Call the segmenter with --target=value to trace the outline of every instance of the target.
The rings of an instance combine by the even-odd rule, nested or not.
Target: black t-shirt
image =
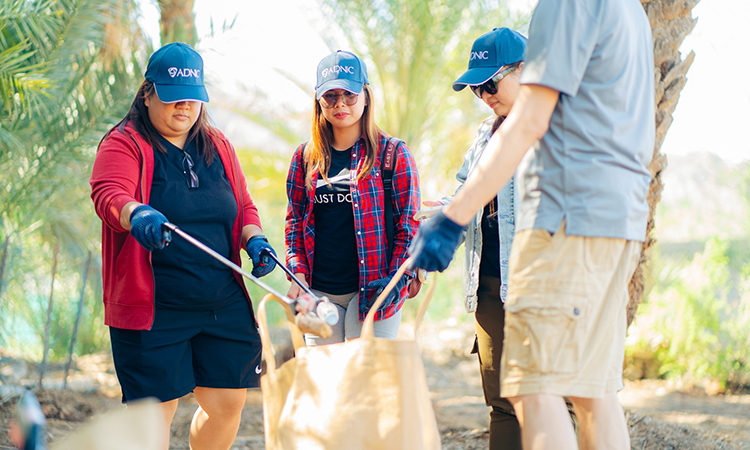
[[[313,209],[315,228],[314,258],[312,272],[311,287],[322,292],[339,295],[356,292],[359,286],[359,269],[350,184],[350,172],[352,148],[344,151],[331,150],[331,162],[328,174],[329,185],[320,177],[318,178],[315,193]]]
[[[480,267],[480,274],[500,278],[501,271],[499,253],[499,237],[497,207],[497,199],[496,197],[484,207],[481,224],[482,230],[482,249]]]
[[[184,149],[192,158],[194,165],[193,170],[199,178],[199,188],[189,189],[188,176],[183,173],[184,152],[161,137],[160,143],[168,150],[165,154],[154,147],[154,173],[149,205],[166,215],[166,219],[228,259],[232,241],[232,230],[237,214],[237,204],[220,158],[215,156],[210,166],[199,156],[196,141],[186,142]],[[231,269],[216,260],[202,250],[173,233],[172,241],[165,249],[152,251],[152,261],[155,283],[155,300],[158,307],[192,310],[210,310],[226,306],[235,301],[246,301],[244,294]]]

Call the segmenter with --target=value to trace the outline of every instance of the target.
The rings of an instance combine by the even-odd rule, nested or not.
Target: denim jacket
[[[501,300],[505,301],[507,291],[508,273],[508,263],[511,246],[515,230],[515,220],[517,215],[519,202],[517,186],[517,173],[497,194],[498,206],[498,223],[501,275]],[[481,209],[469,224],[465,234],[465,243],[463,281],[463,287],[466,311],[470,313],[476,311],[482,246],[482,231],[481,224],[483,209]],[[478,130],[473,144],[466,152],[463,164],[456,176],[457,180],[461,183],[456,192],[461,188],[476,166],[492,134],[492,125],[497,117],[493,116],[483,121]],[[441,199],[441,203],[448,204],[453,199],[454,195]]]

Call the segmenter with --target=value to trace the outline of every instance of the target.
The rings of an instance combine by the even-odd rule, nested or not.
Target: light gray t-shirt
[[[644,241],[648,209],[646,200],[651,176],[648,168],[653,155],[655,131],[653,46],[650,26],[643,8],[637,0],[540,0],[532,19],[521,84],[541,84],[561,92],[547,132],[533,148],[534,154],[522,171],[520,187],[522,200],[516,229],[543,228],[555,233],[565,218],[566,233],[572,235],[619,238]]]

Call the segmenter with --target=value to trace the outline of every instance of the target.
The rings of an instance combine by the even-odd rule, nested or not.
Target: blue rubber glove
[[[429,272],[437,270],[443,272],[449,265],[457,248],[461,244],[462,232],[465,227],[457,224],[440,211],[420,225],[417,235],[409,247],[409,252],[414,258],[413,268],[421,268]]]
[[[160,212],[148,205],[141,205],[134,209],[130,216],[130,222],[131,226],[130,233],[138,242],[142,246],[148,251],[152,251],[156,249],[163,249],[171,240],[171,230],[162,227],[168,222],[167,218]]]
[[[404,274],[393,289],[388,294],[381,307],[382,308],[393,303],[401,291],[406,285],[409,279],[410,278]],[[393,276],[388,276],[368,283],[367,288],[370,289],[374,289],[372,296],[372,302],[374,303],[375,299],[380,295],[391,280]]]
[[[268,256],[267,252],[276,256],[276,253],[269,243],[267,239],[264,235],[255,235],[250,238],[246,245],[246,250],[253,264],[252,275],[259,278],[269,274],[273,271],[276,266],[276,262],[272,258]]]

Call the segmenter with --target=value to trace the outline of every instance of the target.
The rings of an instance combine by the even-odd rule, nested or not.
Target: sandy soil
[[[633,449],[735,449],[750,450],[750,395],[710,396],[698,391],[684,392],[663,381],[627,382],[620,396],[628,418]],[[470,325],[427,324],[421,332],[420,342],[444,450],[459,450],[487,449],[488,440],[487,426],[488,410],[484,403],[475,356],[467,354],[474,336]],[[49,441],[53,444],[75,430],[93,416],[123,407],[119,400],[119,390],[109,355],[91,355],[78,360],[67,391],[60,389],[59,373],[51,373],[45,384],[47,389],[36,391],[48,420]],[[259,389],[250,389],[248,393],[240,430],[233,446],[234,450],[264,449],[261,394]],[[181,401],[172,426],[171,449],[187,449],[187,430],[197,403],[190,394]],[[0,384],[0,429],[6,429],[16,398],[13,387]],[[6,434],[0,431],[0,449],[11,448]],[[404,325],[402,335],[410,336],[409,325]]]

